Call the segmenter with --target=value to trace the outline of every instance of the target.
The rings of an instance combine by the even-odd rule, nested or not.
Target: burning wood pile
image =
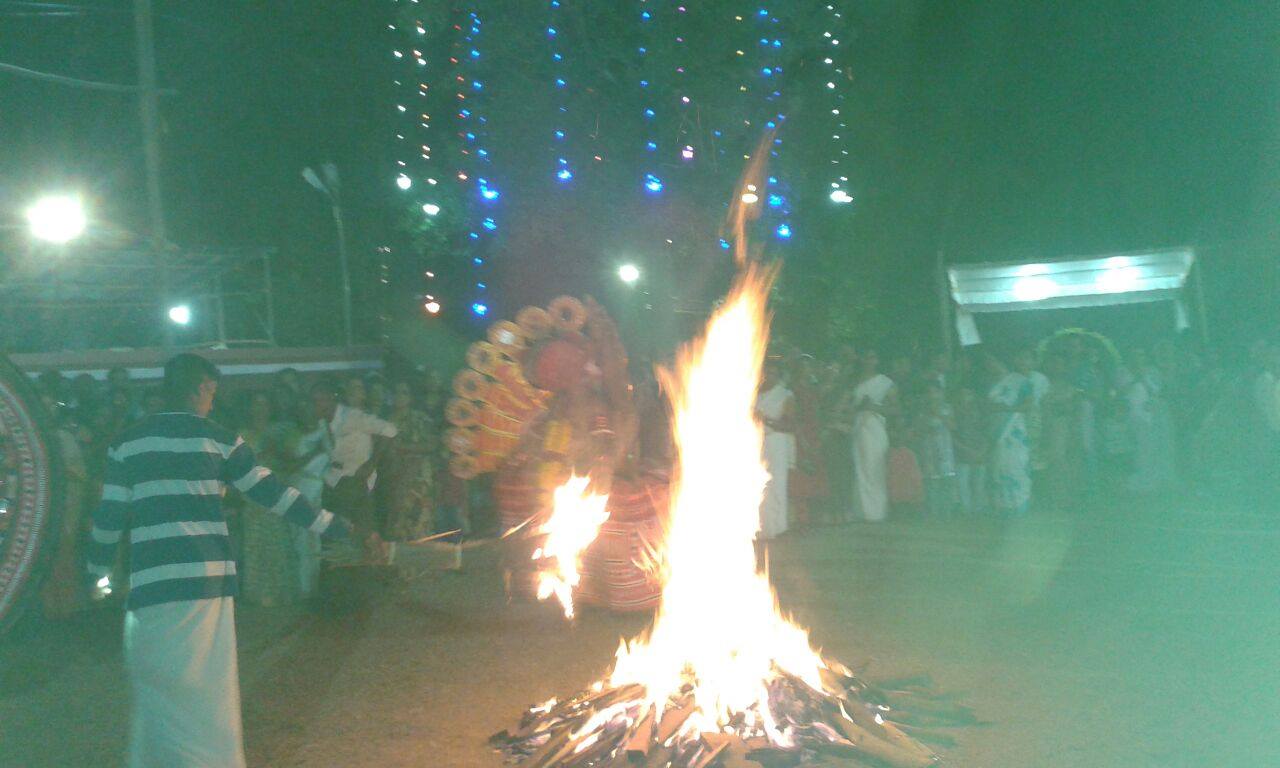
[[[958,725],[970,719],[967,710],[932,696],[918,683],[872,687],[813,649],[806,631],[781,614],[766,569],[759,567],[756,546],[760,504],[769,477],[761,461],[762,431],[754,410],[768,334],[767,298],[775,270],[746,263],[724,304],[710,320],[704,337],[681,351],[675,370],[661,372],[673,405],[673,428],[680,457],[659,564],[663,582],[662,603],[648,634],[620,646],[612,673],[585,693],[529,709],[517,728],[495,735],[491,742],[513,762],[531,768],[639,765],[684,768],[745,768],[856,763],[902,767],[931,765],[938,759],[924,743],[927,727]],[[585,493],[586,481],[577,477],[558,500],[548,531],[548,568],[555,564],[542,588],[543,596],[558,595],[571,615],[568,591],[576,579],[574,562],[597,531],[604,501]],[[562,525],[580,529],[566,534]]]
[[[513,762],[529,768],[561,767],[643,766],[655,768],[774,768],[784,766],[888,765],[897,768],[932,766],[940,760],[928,745],[949,746],[955,742],[942,730],[975,723],[968,709],[931,692],[924,679],[897,681],[873,688],[844,667],[823,670],[823,690],[815,691],[800,679],[784,674],[769,682],[768,717],[756,709],[740,712],[717,730],[705,731],[689,726],[694,710],[691,684],[670,700],[660,714],[645,698],[642,685],[607,688],[598,683],[592,690],[561,702],[553,700],[529,710],[515,729],[495,734],[490,742]],[[769,736],[773,729],[787,738],[780,744]]]

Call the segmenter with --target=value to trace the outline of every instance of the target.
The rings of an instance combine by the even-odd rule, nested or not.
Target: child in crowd
[[[966,388],[960,391],[957,400],[955,419],[954,443],[960,506],[966,512],[972,513],[986,508],[987,456],[988,441],[981,404],[974,390]]]
[[[943,387],[932,381],[926,387],[921,405],[919,433],[919,457],[925,485],[926,506],[931,515],[948,515],[953,511],[957,500],[957,472],[953,436],[955,419],[952,407],[947,401]]]

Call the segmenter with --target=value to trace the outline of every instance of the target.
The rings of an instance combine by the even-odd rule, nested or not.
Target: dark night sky
[[[1280,5],[1252,2],[1077,0],[1070,3],[873,1],[860,4],[856,22],[856,129],[862,193],[849,253],[869,273],[887,311],[914,318],[919,329],[931,328],[931,268],[939,247],[955,260],[1000,260],[1192,243],[1204,248],[1216,324],[1233,330],[1235,313],[1274,311],[1280,141],[1280,54]],[[274,245],[296,298],[333,289],[331,232],[326,205],[297,175],[305,165],[333,158],[343,169],[359,241],[371,246],[385,230],[387,72],[380,32],[387,20],[384,2],[334,2],[158,3],[161,82],[181,92],[164,100],[166,201],[172,239],[186,245]],[[140,227],[142,178],[136,114],[128,97],[81,91],[0,74],[0,202],[6,219],[37,190],[62,181],[90,190],[103,217]],[[0,61],[70,75],[122,82],[133,78],[131,21],[125,0],[76,3],[87,12],[58,13],[59,4],[0,2]],[[286,333],[299,337],[333,322],[332,313],[300,313]]]

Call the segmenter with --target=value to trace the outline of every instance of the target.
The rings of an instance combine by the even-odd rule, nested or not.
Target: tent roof
[[[1102,256],[1039,262],[967,264],[951,266],[948,270],[951,295],[958,307],[972,313],[1104,306],[1175,299],[1184,286],[1195,257],[1191,247],[1158,251],[1126,253]]]

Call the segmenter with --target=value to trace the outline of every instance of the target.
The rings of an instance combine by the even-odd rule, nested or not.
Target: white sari
[[[766,428],[764,434],[763,457],[770,479],[765,489],[760,511],[761,523],[759,539],[771,539],[785,532],[788,527],[788,477],[796,458],[796,442],[794,434],[774,431]],[[780,383],[758,397],[756,411],[762,420],[775,421],[783,417],[793,395],[784,384]]]
[[[997,509],[1008,512],[1025,513],[1030,503],[1032,490],[1030,442],[1024,413],[1013,409],[1025,406],[1033,397],[1033,385],[1027,376],[1011,371],[995,384],[988,395],[989,402],[1002,409],[993,414],[993,443],[990,464],[993,499]]]
[[[1174,437],[1171,417],[1158,371],[1148,370],[1140,373],[1127,389],[1130,419],[1134,442],[1134,471],[1129,483],[1131,490],[1137,493],[1155,493],[1170,489],[1174,485],[1175,469]]]
[[[886,519],[889,501],[888,482],[888,463],[889,441],[884,414],[869,410],[859,410],[855,417],[853,429],[854,478],[855,502],[867,521],[881,521]],[[890,378],[881,373],[857,385],[853,395],[855,405],[865,401],[877,407],[883,406],[894,385]]]

